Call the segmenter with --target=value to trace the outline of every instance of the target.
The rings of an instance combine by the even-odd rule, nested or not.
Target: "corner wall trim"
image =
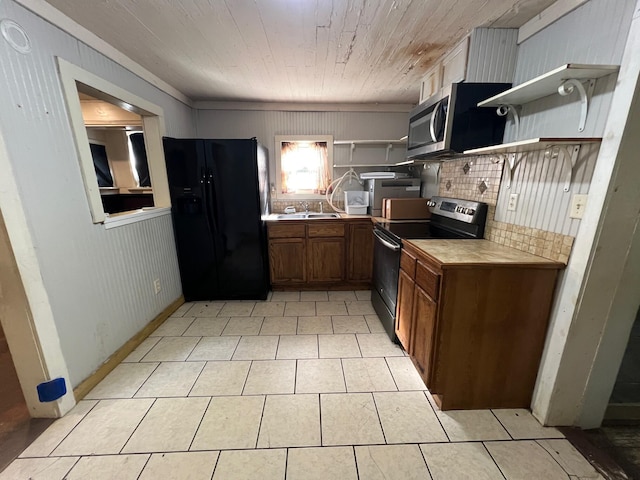
[[[174,312],[185,302],[183,295],[175,300],[142,329],[129,340],[110,357],[92,374],[78,385],[73,391],[77,403],[81,400],[117,366],[154,331]]]

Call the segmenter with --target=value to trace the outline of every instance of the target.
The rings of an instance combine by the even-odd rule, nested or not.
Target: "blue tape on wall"
[[[51,402],[56,400],[60,398],[67,393],[66,383],[64,378],[57,378],[50,381],[41,383],[42,384],[37,385],[37,389],[39,400],[42,402]]]

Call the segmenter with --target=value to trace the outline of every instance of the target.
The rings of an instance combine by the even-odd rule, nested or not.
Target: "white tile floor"
[[[404,479],[507,479],[593,479],[602,478],[556,429],[542,427],[526,410],[438,411],[408,357],[389,340],[371,306],[369,292],[274,292],[268,302],[202,302],[183,305],[63,419],[58,420],[0,475],[0,479],[197,479],[306,479]]]

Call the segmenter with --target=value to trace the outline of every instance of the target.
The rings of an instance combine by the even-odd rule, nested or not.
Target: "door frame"
[[[0,306],[0,318],[28,409],[32,417],[57,418],[69,411],[76,403],[70,381],[66,362],[63,355],[51,306],[41,273],[35,246],[29,228],[2,132],[0,132],[0,179],[0,284],[4,298]],[[68,392],[56,401],[44,403],[38,399],[37,384],[60,377],[64,378]]]

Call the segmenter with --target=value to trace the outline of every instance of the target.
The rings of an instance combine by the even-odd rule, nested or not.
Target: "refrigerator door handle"
[[[210,201],[208,196],[210,195],[208,186],[209,182],[206,169],[203,166],[201,169],[201,177],[200,182],[202,185],[202,190],[204,198],[205,208],[205,215],[208,229],[211,234],[215,231],[214,224],[212,220],[209,205]]]
[[[214,177],[211,169],[207,169],[208,172],[207,177],[207,186],[206,186],[209,199],[208,202],[209,210],[211,215],[211,219],[214,230],[216,231],[218,230],[217,217],[215,189],[214,181]]]

